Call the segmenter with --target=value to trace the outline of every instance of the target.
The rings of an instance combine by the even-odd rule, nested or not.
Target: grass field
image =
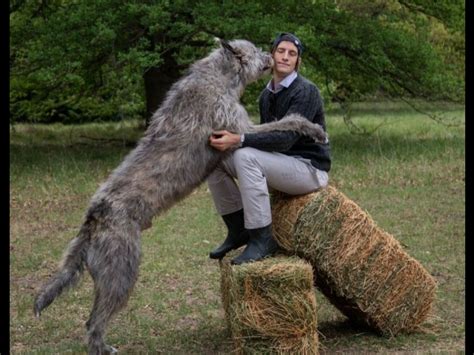
[[[355,123],[368,129],[385,123],[370,136],[350,134],[338,111],[328,112],[327,121],[332,146],[333,162],[330,182],[370,214],[380,227],[389,232],[403,244],[409,254],[422,263],[438,282],[437,299],[433,314],[424,325],[426,331],[384,339],[368,330],[353,326],[318,293],[318,313],[321,353],[399,353],[415,351],[428,354],[464,351],[465,210],[464,107],[443,106],[443,114],[461,125],[447,128],[399,104],[360,104],[355,110]],[[40,285],[54,270],[68,241],[75,236],[90,198],[100,184],[131,148],[130,144],[142,134],[137,122],[69,125],[16,125],[10,132],[10,251],[11,257],[10,296],[10,340],[12,353],[85,353],[85,327],[92,301],[92,281],[87,273],[78,287],[58,299],[37,321],[32,315],[33,296]],[[220,299],[218,263],[208,258],[208,252],[224,238],[225,227],[214,209],[210,194],[205,183],[189,197],[155,220],[152,228],[145,231],[142,237],[143,255],[139,280],[127,307],[111,324],[106,340],[122,353],[209,354],[228,354],[232,348]]]

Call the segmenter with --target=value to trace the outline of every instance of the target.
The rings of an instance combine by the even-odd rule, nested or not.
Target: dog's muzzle
[[[264,68],[263,66],[262,71],[266,71],[273,67],[274,63],[273,59],[268,53],[268,57],[266,58]]]

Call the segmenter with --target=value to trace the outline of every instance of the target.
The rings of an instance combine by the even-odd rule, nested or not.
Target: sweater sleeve
[[[300,137],[298,133],[291,131],[271,131],[273,132],[250,133],[245,134],[244,141],[242,144],[242,147],[252,147],[261,150],[265,151],[284,152],[289,150]]]
[[[261,150],[267,151],[284,152],[289,150],[301,137],[301,135],[293,131],[290,132],[286,131],[271,131],[273,132],[250,133],[245,134],[242,147],[252,147]],[[316,88],[304,87],[304,89],[298,90],[292,98],[288,109],[286,115],[293,113],[297,113],[310,120],[315,117],[317,112],[322,112],[322,100]],[[263,108],[260,103],[260,107],[261,113]]]

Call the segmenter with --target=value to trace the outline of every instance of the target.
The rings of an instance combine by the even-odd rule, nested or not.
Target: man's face
[[[298,60],[298,50],[296,46],[291,42],[287,41],[283,41],[278,44],[277,48],[273,51],[273,58],[275,63],[273,69],[276,74],[280,76],[285,76],[289,74],[295,70]]]

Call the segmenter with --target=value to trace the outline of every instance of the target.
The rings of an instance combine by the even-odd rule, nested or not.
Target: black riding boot
[[[279,246],[272,236],[272,231],[271,224],[265,227],[254,229],[250,229],[248,230],[250,237],[246,247],[242,253],[231,261],[232,264],[242,264],[247,262],[259,260],[274,254],[279,248]]]
[[[244,226],[244,218],[243,209],[223,216],[222,217],[228,229],[228,234],[224,242],[218,247],[212,251],[210,253],[209,257],[212,259],[220,259],[224,257],[230,250],[236,249],[244,245],[248,242],[249,236],[247,231]]]

